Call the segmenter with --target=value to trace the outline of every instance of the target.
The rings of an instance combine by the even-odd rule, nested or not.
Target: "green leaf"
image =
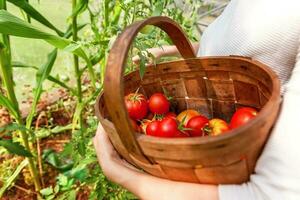
[[[6,0],[9,2],[15,5],[25,11],[29,16],[42,24],[55,31],[58,35],[63,36],[64,34],[63,32],[58,29],[50,22],[41,14],[33,7],[26,1],[24,0]]]
[[[52,130],[51,128],[51,133],[56,133],[54,134],[69,130],[72,130],[72,124],[69,124],[65,126],[55,126]]]
[[[26,159],[24,159],[18,166],[14,172],[4,183],[0,190],[0,198],[1,198],[6,190],[12,185],[14,181],[18,176],[23,169],[28,164],[28,160]]]
[[[122,9],[122,8],[119,1],[116,1],[116,5],[115,5],[113,13],[114,13],[113,18],[111,24],[114,25],[118,25],[119,20],[121,15]]]
[[[36,39],[41,39],[47,42],[55,47],[59,49],[64,49],[69,45],[70,45],[72,41],[68,40],[68,39],[50,34],[46,32],[42,31],[28,23],[16,17],[8,12],[4,10],[0,10],[0,33],[20,37]],[[77,48],[76,50],[72,51],[72,53],[82,58],[86,61],[90,74],[93,73],[92,63],[91,62],[88,57],[85,53],[82,48]],[[95,77],[91,76],[91,79],[95,80]]]
[[[16,68],[27,68],[31,69],[38,70],[38,67],[24,64],[24,63],[19,62],[15,61],[12,61],[12,66]]]
[[[48,137],[51,135],[51,131],[49,129],[45,128],[41,128],[35,131],[35,137],[40,139]]]
[[[46,63],[37,71],[36,76],[36,86],[34,92],[34,99],[31,108],[31,110],[26,120],[26,127],[29,129],[31,125],[33,118],[35,114],[37,105],[41,95],[43,88],[43,83],[45,79],[47,79],[51,71],[57,56],[57,49],[55,49],[48,55],[48,59]]]
[[[74,163],[73,161],[69,159],[63,158],[52,149],[47,149],[43,151],[43,156],[42,154],[43,160],[44,160],[55,168],[62,172],[64,172],[71,169],[73,167]]]
[[[32,133],[33,132],[29,129],[28,129],[23,125],[22,125],[15,123],[10,123],[12,124],[8,124],[4,126],[0,127],[0,132],[8,131],[6,132],[19,131],[28,132]]]
[[[66,200],[76,200],[76,189],[75,191],[74,189],[70,191],[68,196]]]
[[[47,33],[42,31],[28,23],[16,17],[8,12],[4,10],[0,10],[0,32],[3,34],[12,35],[20,37],[30,38],[37,39],[42,39],[46,41],[56,47],[60,49],[62,49],[66,47],[70,42],[70,41],[64,38]]]
[[[72,36],[72,25],[69,25],[65,34],[64,35],[65,38],[68,38]],[[88,23],[83,23],[85,24],[81,24],[77,25],[77,27],[78,31],[85,27],[87,24]]]
[[[48,75],[47,79],[52,82],[66,89],[72,93],[72,94],[76,96],[76,90],[75,90],[57,78],[54,77],[50,75]],[[39,68],[35,66],[32,66],[28,65],[18,62],[12,62],[13,67],[18,68],[28,68],[36,70],[39,70]]]
[[[111,1],[107,0],[104,0],[103,2],[104,6],[103,4],[104,13],[103,11],[104,15],[104,27],[108,27],[109,25],[109,2]]]
[[[54,193],[53,195],[52,193],[52,195],[47,196],[46,200],[54,200],[56,198]]]
[[[0,105],[4,106],[7,110],[8,108],[8,110],[12,116],[16,118],[18,117],[18,113],[15,106],[13,104],[10,100],[1,93],[0,94]]]
[[[55,193],[58,193],[60,188],[59,189],[59,185],[55,185],[54,190]]]
[[[63,50],[68,52],[72,52],[81,48],[81,45],[77,43],[70,43],[70,44],[63,49]]]
[[[79,165],[71,170],[68,171],[63,174],[70,179],[73,178],[76,180],[78,180],[82,182],[87,178],[88,174],[87,165],[85,164],[81,164],[83,165]]]
[[[76,6],[72,14],[69,18],[73,18],[73,17],[77,16],[86,10],[88,6],[88,0],[79,0],[76,4]]]
[[[61,173],[58,177],[58,179],[59,185],[63,186],[67,186],[68,184],[68,177],[62,174]]]
[[[22,156],[28,157],[32,157],[32,154],[26,150],[23,146],[16,142],[12,142],[11,140],[0,140],[0,146],[2,146],[7,149],[10,153]]]
[[[52,186],[45,188],[41,190],[40,189],[40,193],[44,196],[48,196],[54,193],[54,191],[52,187]]]

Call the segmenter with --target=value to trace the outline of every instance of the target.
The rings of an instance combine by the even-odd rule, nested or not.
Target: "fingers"
[[[139,65],[140,61],[140,57],[137,55],[132,58],[132,62],[136,65]]]
[[[159,61],[160,55],[160,49],[158,48],[150,48],[152,49],[147,49],[147,51],[144,51],[142,52],[146,52],[142,54],[146,57],[147,61],[146,66],[153,65],[158,59]],[[141,59],[139,55],[135,55],[137,56],[132,57],[132,62],[136,65],[140,65]]]
[[[113,180],[119,177],[114,175],[118,173],[118,169],[120,169],[120,167],[125,167],[131,169],[131,170],[140,171],[130,164],[124,160],[120,158],[119,154],[117,153],[112,144],[108,136],[108,135],[101,124],[99,122],[95,137],[93,139],[93,143],[96,150],[96,152],[99,164],[100,164],[103,171],[106,176]]]
[[[96,134],[94,138],[93,139],[93,143],[96,150],[97,155],[100,157],[104,157],[106,158],[113,155],[115,150],[114,149],[107,134],[101,124],[99,122]]]

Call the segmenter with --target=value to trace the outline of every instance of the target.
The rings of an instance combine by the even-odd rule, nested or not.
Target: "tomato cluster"
[[[151,136],[162,137],[186,137],[209,136],[207,135],[214,136],[225,133],[229,130],[240,126],[246,123],[257,115],[257,111],[255,109],[248,107],[243,107],[237,110],[232,117],[229,124],[224,120],[216,118],[210,119],[195,110],[189,109],[182,112],[177,115],[170,111],[171,104],[167,96],[161,93],[155,93],[148,100],[143,94],[135,93],[131,93],[125,97],[125,103],[131,122],[132,126],[136,132],[144,133]]]

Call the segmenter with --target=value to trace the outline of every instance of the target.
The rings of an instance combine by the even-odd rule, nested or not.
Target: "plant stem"
[[[5,47],[2,49],[0,49],[0,59],[1,77],[6,90],[6,95],[7,93],[8,98],[13,104],[17,113],[17,115],[16,120],[19,125],[24,125],[20,112],[18,104],[13,86],[14,85],[13,80],[12,68],[10,60],[11,60],[10,56],[9,47],[9,43],[4,43]],[[35,186],[36,190],[38,191],[41,189],[39,176],[36,169],[33,158],[27,158],[29,163],[29,169],[33,179]],[[24,146],[26,150],[30,151],[28,136],[26,132],[22,131],[20,131],[22,141]],[[7,35],[2,35],[2,41],[5,42],[9,41]]]
[[[73,55],[75,72],[77,84],[77,103],[80,104],[82,103],[82,96],[81,79],[81,74],[79,68],[79,60],[77,55]],[[74,15],[72,18],[72,25],[73,37],[73,41],[75,41],[75,43],[78,39],[77,26],[77,15]],[[80,112],[79,115],[79,122],[80,130],[83,126],[83,123],[82,112]],[[76,7],[76,0],[72,0],[72,9],[73,13]]]
[[[9,49],[4,49],[0,50],[0,58],[1,76],[3,83],[5,87],[8,98],[13,104],[14,105],[17,112],[17,116],[16,120],[19,125],[24,125],[20,112],[18,104],[13,86],[12,68],[10,64],[10,54],[6,51]],[[40,184],[40,180],[34,163],[33,158],[27,158],[29,163],[29,169],[33,179],[35,186],[36,190],[38,191],[41,189]],[[22,131],[20,131],[23,144],[26,150],[30,151],[28,136],[26,132]],[[2,37],[9,37],[4,35],[3,35]],[[5,44],[6,46],[10,44]]]
[[[15,93],[14,88],[13,75],[11,61],[11,51],[9,37],[10,36],[2,34],[0,40],[3,46],[1,47],[0,45],[0,61],[1,75],[2,81],[5,87],[8,98],[13,104],[17,113],[17,115],[16,120],[19,125],[24,125],[19,108],[18,102]],[[36,191],[40,191],[41,189],[40,182],[40,178],[37,171],[34,161],[32,157],[29,157],[28,160],[29,166],[29,170],[33,179]],[[31,152],[30,149],[27,132],[23,131],[20,131],[22,142],[24,146],[27,151]],[[6,9],[6,1],[4,0],[0,0],[0,9]]]

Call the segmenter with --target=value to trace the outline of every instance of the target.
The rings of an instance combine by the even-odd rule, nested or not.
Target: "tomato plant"
[[[258,113],[255,109],[248,107],[245,107],[241,108],[236,111],[231,119],[230,126],[231,129],[236,128],[246,123],[255,117]]]
[[[125,98],[125,103],[128,113],[131,118],[135,120],[139,120],[143,118],[147,115],[148,111],[148,106],[146,98],[144,95],[137,93],[129,93]]]
[[[164,94],[160,93],[156,93],[152,95],[149,100],[149,108],[152,113],[161,115],[166,113],[169,112],[170,107],[170,103]]]
[[[204,136],[203,128],[207,125],[209,121],[205,116],[199,115],[190,119],[185,127],[189,129],[188,132],[190,135],[191,136]]]

